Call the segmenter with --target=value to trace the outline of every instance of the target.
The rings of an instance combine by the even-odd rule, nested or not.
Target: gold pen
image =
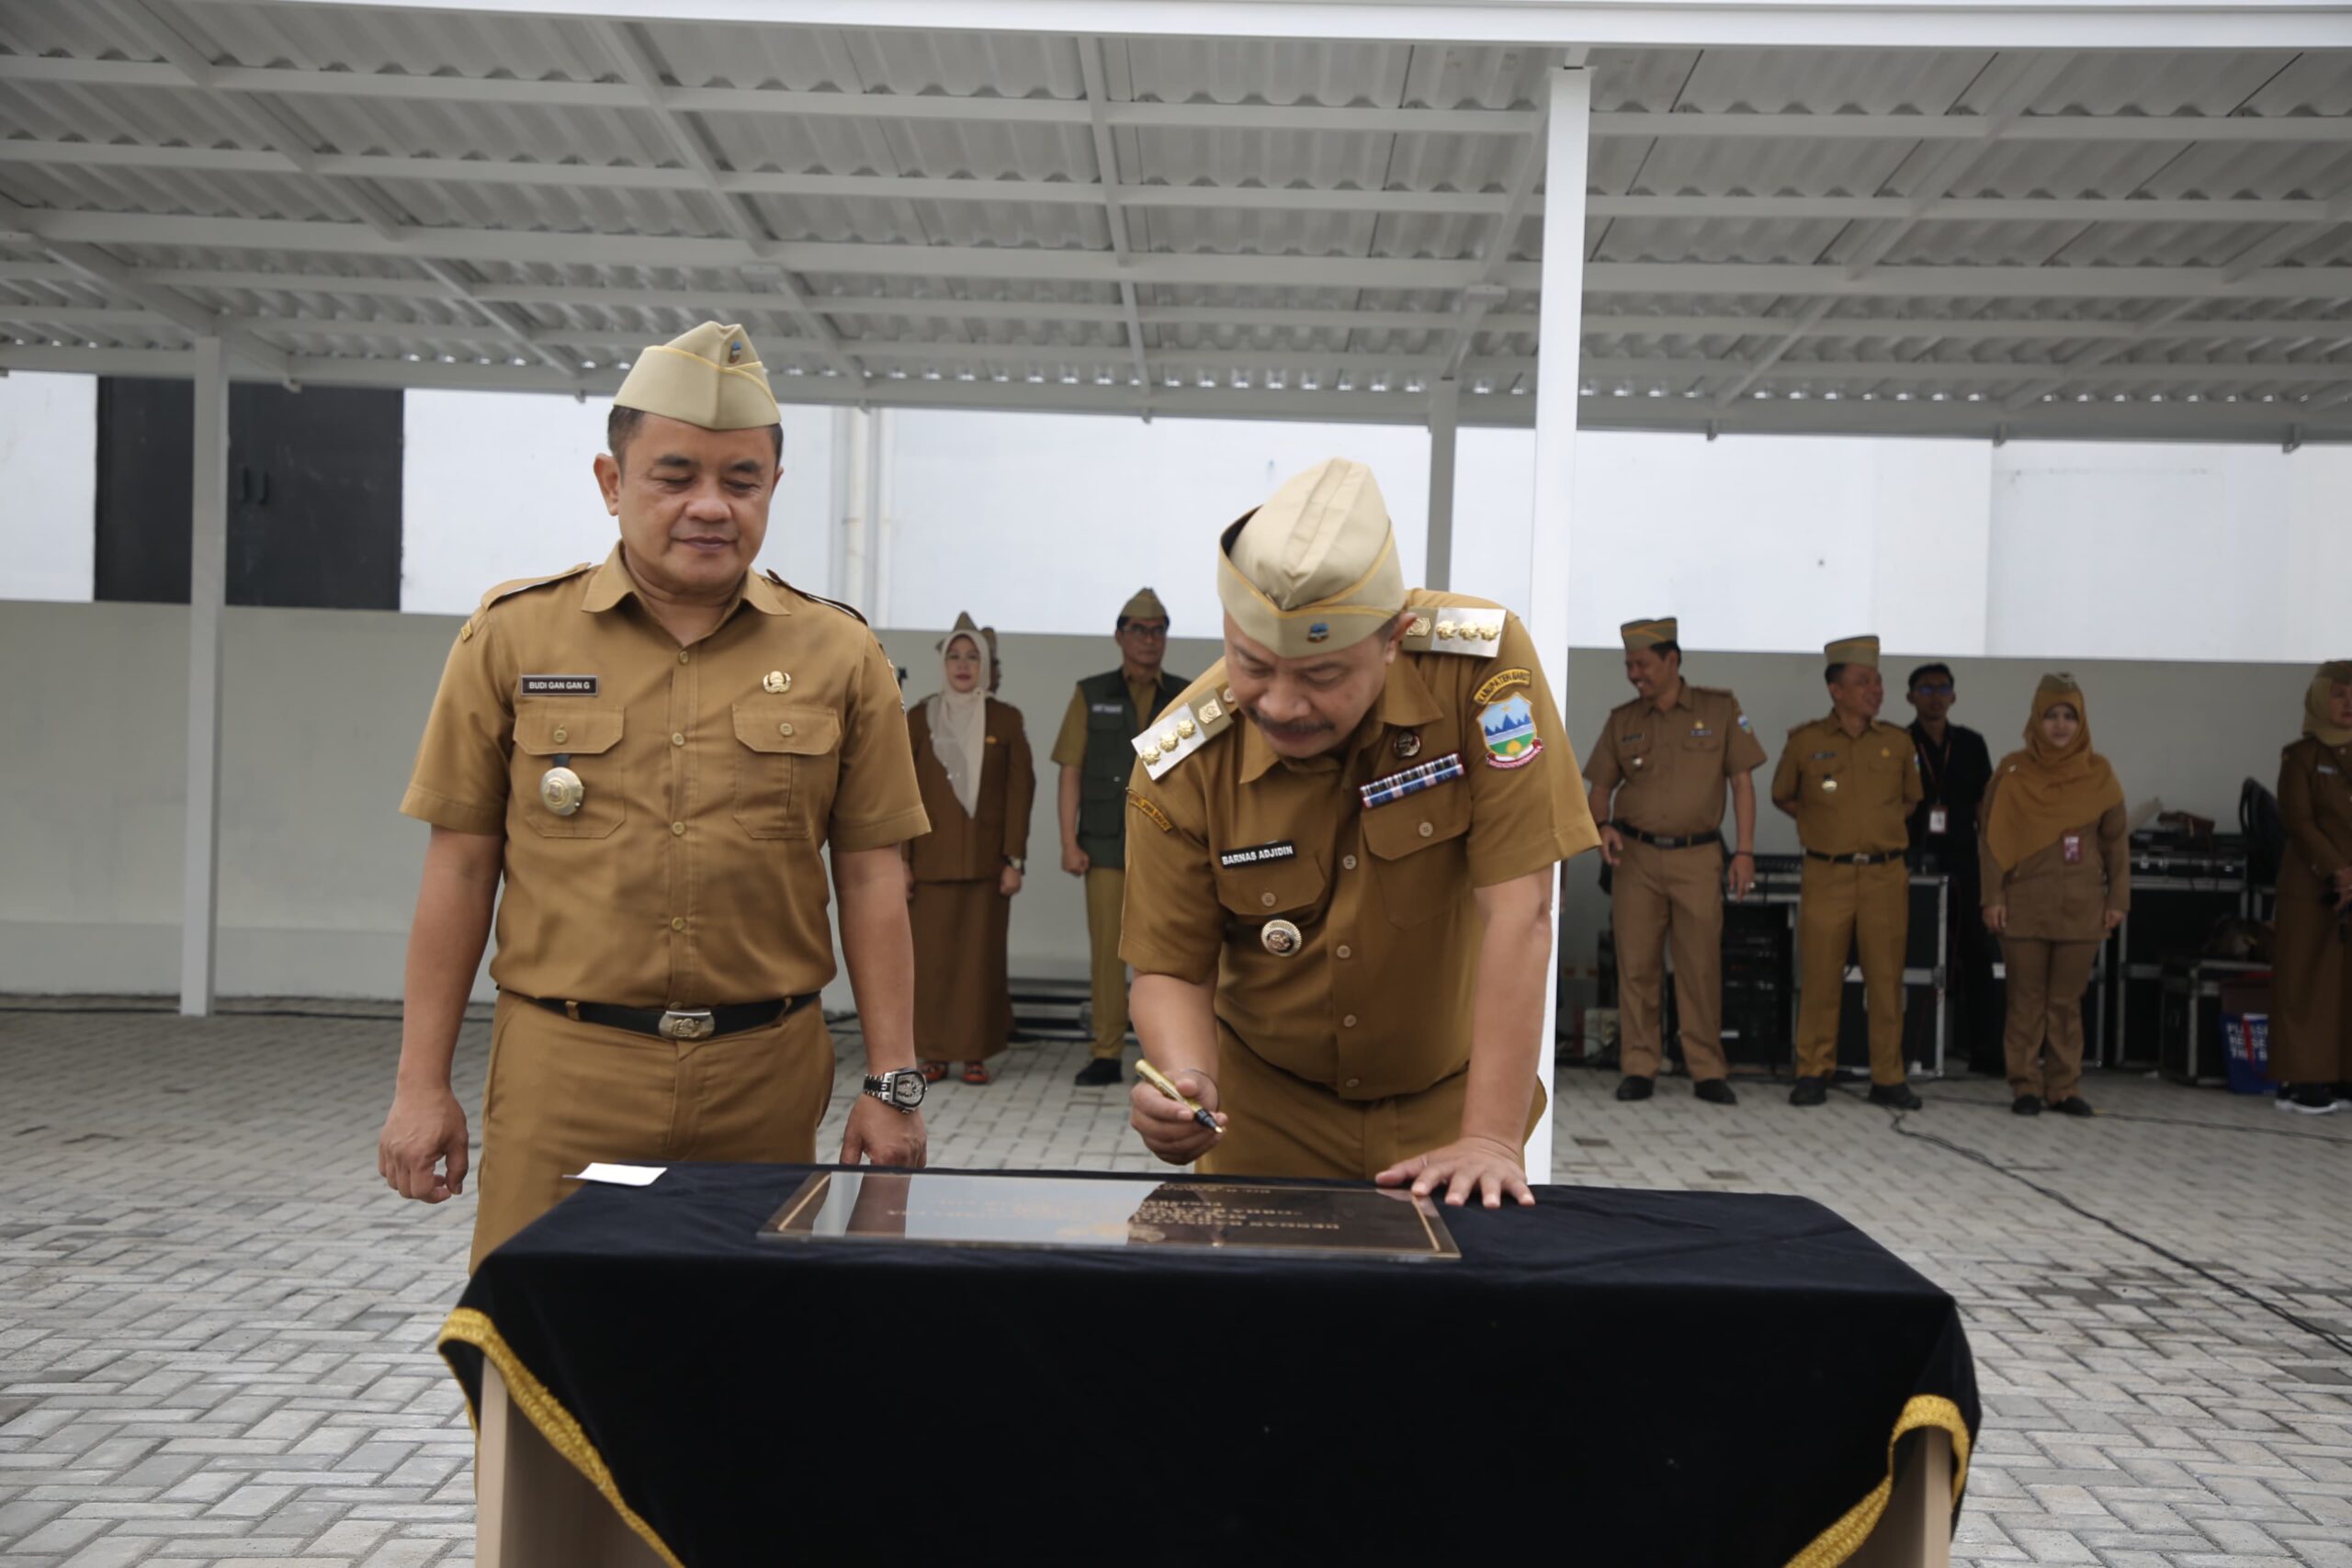
[[[1221,1134],[1221,1128],[1212,1112],[1182,1094],[1171,1080],[1147,1059],[1138,1058],[1137,1075],[1165,1097],[1184,1106],[1195,1122],[1213,1134]]]

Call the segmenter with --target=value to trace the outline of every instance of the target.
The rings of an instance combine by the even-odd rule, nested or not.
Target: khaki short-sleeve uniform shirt
[[[1832,715],[1791,728],[1770,792],[1775,802],[1794,805],[1800,841],[1808,852],[1830,855],[1902,852],[1907,848],[1909,809],[1924,797],[1916,749],[1908,731],[1901,728],[1873,720],[1859,737],[1850,736]]]
[[[643,607],[618,547],[601,565],[493,591],[461,628],[448,657],[401,812],[441,827],[505,839],[504,877],[491,973],[500,987],[538,998],[642,1007],[695,1008],[820,991],[834,974],[825,844],[839,852],[887,847],[926,832],[895,671],[871,631],[852,614],[755,573],[715,632],[684,649]],[[559,764],[576,773],[585,791],[577,811],[560,816],[542,799],[542,778]]]
[[[1613,819],[1646,833],[1671,838],[1718,832],[1726,801],[1726,781],[1761,767],[1767,757],[1733,693],[1684,683],[1675,704],[1662,714],[1648,699],[1638,697],[1612,710],[1585,770],[1587,778],[1611,804]]]
[[[1250,720],[1239,718],[1152,782],[1139,764],[1131,782],[1122,955],[1140,971],[1215,983],[1216,1016],[1259,1056],[1350,1101],[1421,1092],[1467,1065],[1479,931],[1473,890],[1547,869],[1598,841],[1555,700],[1523,626],[1498,606],[1465,596],[1413,591],[1408,609],[1487,609],[1503,628],[1492,656],[1400,651],[1374,710],[1341,750],[1302,761],[1278,757]],[[1361,785],[1452,756],[1461,774],[1367,808]],[[1179,702],[1195,706],[1226,689],[1221,660]],[[1266,940],[1275,920],[1297,929],[1294,950],[1281,935]]]

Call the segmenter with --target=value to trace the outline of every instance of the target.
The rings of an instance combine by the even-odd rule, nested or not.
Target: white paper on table
[[[582,1170],[571,1176],[567,1179],[601,1182],[631,1187],[648,1186],[663,1174],[667,1168],[621,1165],[603,1162],[592,1162]]]

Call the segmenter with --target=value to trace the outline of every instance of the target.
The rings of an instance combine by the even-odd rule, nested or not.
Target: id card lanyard
[[[1940,801],[1942,772],[1923,738],[1915,737],[1915,746],[1931,798],[1936,802],[1928,807],[1928,830],[1930,835],[1943,835],[1949,831],[1949,810]]]

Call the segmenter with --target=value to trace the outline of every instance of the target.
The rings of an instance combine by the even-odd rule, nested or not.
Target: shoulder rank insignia
[[[1157,724],[1134,739],[1131,744],[1147,767],[1148,777],[1155,781],[1234,722],[1232,689],[1228,686],[1203,701],[1182,704],[1162,715]]]
[[[863,625],[868,624],[862,613],[851,604],[815,594],[791,585],[771,569],[763,574],[776,586],[785,588],[816,603],[826,605],[850,616]]]
[[[1403,644],[1406,652],[1434,652],[1490,658],[1498,651],[1506,614],[1498,609],[1481,609],[1466,606],[1435,606],[1415,611]]]

